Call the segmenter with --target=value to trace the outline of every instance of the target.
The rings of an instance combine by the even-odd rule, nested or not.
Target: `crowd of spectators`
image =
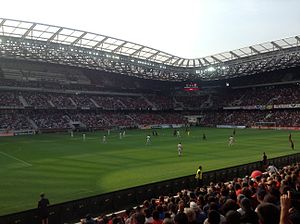
[[[96,106],[91,100],[89,96],[87,95],[72,95],[71,98],[73,100],[77,107],[86,108],[95,108]]]
[[[124,106],[124,108],[122,109],[137,110],[145,110],[152,107],[146,101],[143,97],[137,96],[132,96],[128,97],[119,97],[119,99],[117,100],[121,101]]]
[[[298,197],[300,189],[300,164],[290,165],[286,166],[281,169],[275,169],[275,165],[269,164],[270,165],[266,170],[266,172],[254,171],[251,175],[243,177],[237,177],[227,182],[210,183],[205,186],[200,186],[195,189],[185,189],[177,193],[177,195],[161,195],[159,198],[146,200],[139,206],[127,210],[123,213],[115,213],[110,216],[102,215],[94,219],[89,215],[85,218],[81,220],[81,224],[118,224],[217,224],[296,224],[300,223],[300,197]]]
[[[101,129],[102,128],[109,127],[110,125],[110,123],[104,118],[106,117],[101,114],[93,112],[87,112],[89,113],[84,112],[74,113],[69,112],[68,115],[71,121],[76,122],[80,122],[87,128],[92,128],[96,129],[97,128]]]
[[[174,108],[174,101],[172,96],[147,96],[147,98],[154,106],[157,110],[169,110]]]
[[[15,130],[31,130],[32,128],[31,124],[29,122],[24,115],[16,113],[17,112],[11,111],[1,111],[0,116],[0,130],[8,131]]]
[[[157,110],[171,110],[180,104],[183,109],[200,109],[209,107],[208,101],[209,95],[203,95],[191,96],[187,95],[179,96],[170,96],[154,95],[132,96],[102,95],[77,93],[69,94],[48,92],[18,91],[20,92],[6,91],[1,91],[0,101],[2,105],[15,106],[22,106],[22,104],[18,98],[21,94],[30,105],[34,107],[51,107],[48,101],[51,100],[56,105],[60,107],[73,107],[75,103],[77,107],[88,107],[92,108],[97,107],[91,100],[91,99],[95,101],[99,108],[110,110],[144,110],[154,108]],[[296,104],[300,104],[300,89],[298,85],[290,85],[288,86],[272,86],[251,88],[239,89],[234,89],[229,91],[212,94],[212,103],[215,107],[219,108],[231,106],[244,106],[267,105]],[[74,102],[70,102],[71,98]]]
[[[288,85],[286,86],[271,86],[251,88],[235,89],[232,90],[222,94],[218,94],[214,96],[214,104],[220,107],[227,106],[242,106],[265,105],[272,105],[289,104],[293,104],[300,103],[300,90],[299,85]]]
[[[134,95],[130,96],[116,95],[102,95],[78,93],[78,94],[51,92],[19,91],[12,91],[2,90],[0,96],[0,105],[3,109],[12,108],[22,108],[25,110],[32,110],[32,113],[24,116],[35,122],[39,128],[64,128],[68,127],[67,123],[63,116],[71,116],[68,120],[75,121],[79,121],[88,127],[97,128],[101,128],[121,126],[135,127],[139,125],[178,124],[185,123],[186,119],[183,117],[190,114],[189,109],[193,108],[197,115],[201,116],[199,124],[204,126],[227,125],[241,125],[249,127],[255,126],[259,123],[273,123],[277,126],[286,127],[300,127],[300,113],[296,106],[294,109],[275,109],[271,107],[267,111],[259,108],[246,110],[227,110],[225,109],[200,111],[202,105],[209,100],[208,95],[193,95],[174,96],[170,97],[158,95]],[[230,91],[222,96],[214,95],[211,99],[220,106],[248,106],[261,104],[265,105],[270,104],[291,104],[296,105],[299,101],[300,91],[297,85],[288,85],[273,87],[275,86],[241,89],[237,89]],[[51,109],[49,113],[34,111],[34,109]],[[176,105],[182,105],[181,112],[176,111]],[[65,109],[71,109],[72,113],[63,111]],[[11,125],[12,128],[18,128],[20,125]],[[57,109],[59,111],[52,112],[52,109]],[[15,114],[22,114],[19,110]],[[165,110],[169,112],[164,113]]]
[[[53,113],[45,111],[38,111],[34,112],[28,113],[28,117],[36,124],[39,129],[56,129],[54,130],[61,129],[70,129],[70,121],[68,117],[62,112],[57,112]]]
[[[0,108],[1,106],[4,107],[22,107],[22,105],[19,99],[17,94],[14,92],[0,92]]]
[[[71,95],[59,94],[51,94],[50,96],[49,94],[50,100],[50,102],[55,106],[53,107],[60,108],[75,108],[76,106],[76,104],[71,101]]]
[[[24,93],[20,93],[23,97],[29,106],[36,108],[50,108],[51,106],[51,104],[49,102],[50,97],[50,93],[45,93],[27,92],[22,92]]]
[[[99,107],[99,108],[109,110],[119,110],[124,108],[124,106],[117,100],[117,96],[91,96],[91,99],[94,100]]]
[[[205,126],[224,125],[240,125],[249,127],[258,125],[258,123],[273,123],[278,127],[300,127],[300,121],[299,114],[300,116],[300,111],[296,110],[286,110],[280,109],[282,110],[226,110],[211,112],[202,112],[203,118],[200,123]]]
[[[182,103],[183,107],[188,109],[190,108],[194,109],[197,108],[199,109],[208,99],[208,95],[200,95],[198,96],[177,96],[175,97],[176,101]]]
[[[29,109],[10,112],[8,115],[6,111],[2,112],[2,125],[16,130],[23,127],[19,125],[20,120],[29,118],[36,124],[39,129],[62,129],[71,128],[70,122],[79,122],[88,128],[93,128],[102,129],[114,127],[135,127],[147,125],[176,124],[185,124],[187,120],[186,116],[192,115],[196,115],[200,118],[198,124],[202,126],[208,126],[213,127],[217,125],[236,125],[249,127],[256,126],[291,127],[300,127],[300,111],[296,110],[232,110],[214,111],[194,112],[197,114],[193,114],[190,112],[177,112],[137,111],[133,112],[127,111],[115,111],[79,110],[75,109],[67,110],[61,110],[53,109],[50,111]],[[12,114],[15,116],[8,116]],[[24,123],[28,126],[27,122]]]

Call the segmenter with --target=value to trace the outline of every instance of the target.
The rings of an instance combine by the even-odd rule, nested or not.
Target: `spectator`
[[[40,217],[42,221],[42,224],[48,224],[48,215],[49,217],[48,205],[50,204],[48,199],[46,197],[45,199],[45,194],[43,193],[40,194],[40,199],[38,203],[38,208]]]
[[[257,212],[259,220],[260,223],[265,224],[275,224],[279,223],[280,219],[280,212],[278,208],[273,204],[271,203],[267,203],[265,202],[261,204],[257,207]]]
[[[232,210],[231,210],[227,212],[225,218],[226,216],[226,224],[240,224],[241,222],[240,223],[240,218],[241,216],[239,212]]]

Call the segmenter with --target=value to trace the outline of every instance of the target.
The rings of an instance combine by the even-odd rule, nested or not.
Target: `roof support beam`
[[[177,64],[178,64],[178,63],[181,59],[182,58],[178,58],[174,63],[172,63],[173,66]]]
[[[100,41],[95,45],[91,48],[94,49],[98,47],[105,42],[108,38],[109,37],[106,37]]]
[[[175,57],[173,56],[171,57],[170,57],[161,63],[163,63],[164,64],[170,61]]]
[[[47,41],[47,42],[51,42],[55,37],[59,35],[59,34],[63,29],[61,26]]]
[[[270,43],[275,47],[280,50],[282,50],[282,47],[280,46],[276,43],[272,41]]]
[[[78,43],[80,39],[81,40],[87,33],[88,32],[85,32],[83,33],[74,41],[70,44],[72,46]]]
[[[222,61],[214,56],[211,56],[211,58],[212,58],[216,61],[220,63],[222,63]]]
[[[300,42],[300,37],[296,36],[295,35],[295,39],[299,42]]]
[[[144,47],[143,45],[142,47],[138,49],[129,55],[131,57],[138,53],[138,52],[142,52],[141,51]]]
[[[181,66],[185,60],[186,59],[182,59],[182,60],[178,66]]]
[[[117,47],[111,52],[114,53],[122,48],[127,42],[125,40],[124,43],[123,43]]]
[[[36,23],[33,23],[29,29],[23,34],[21,38],[24,39],[33,29],[36,25]]]
[[[211,65],[211,64],[206,58],[202,58],[206,64]]]
[[[232,56],[236,58],[240,58],[240,56],[239,56],[235,53],[233,51],[229,51],[229,52]]]
[[[1,23],[0,22],[0,26],[4,26],[3,25],[6,21],[6,19],[3,19]]]
[[[282,41],[284,42],[291,47],[293,46],[284,39]]]
[[[149,60],[157,56],[160,52],[161,51],[158,51],[145,59]]]
[[[201,67],[203,67],[203,64],[200,59],[197,59]]]
[[[259,51],[255,48],[252,46],[248,47],[254,52],[258,54],[260,54],[260,51]]]

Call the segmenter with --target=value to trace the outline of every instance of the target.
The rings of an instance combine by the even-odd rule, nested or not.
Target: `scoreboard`
[[[193,91],[199,91],[200,89],[197,83],[186,83],[184,87],[184,91],[190,92]]]

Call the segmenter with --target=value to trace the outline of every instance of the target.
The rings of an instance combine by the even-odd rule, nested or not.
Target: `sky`
[[[191,59],[198,58],[274,40],[300,35],[300,0],[104,0],[87,0],[83,1],[75,0],[2,0],[0,18],[15,19],[19,20],[42,23],[92,32],[117,38],[148,46],[180,57]]]

